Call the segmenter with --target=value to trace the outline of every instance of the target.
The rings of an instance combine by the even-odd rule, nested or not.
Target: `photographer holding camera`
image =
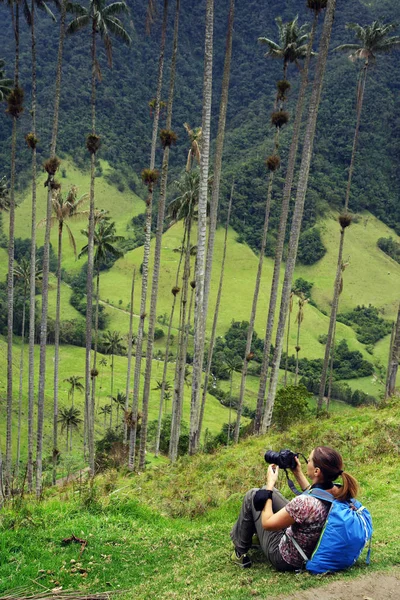
[[[232,557],[234,563],[244,568],[251,567],[251,560],[247,554],[252,545],[253,534],[257,534],[261,548],[270,563],[279,571],[293,571],[302,567],[305,562],[295,546],[301,547],[306,555],[310,556],[316,546],[326,520],[330,507],[330,503],[310,495],[300,494],[289,501],[274,487],[279,475],[279,468],[290,469],[302,491],[317,488],[328,491],[335,499],[347,501],[356,497],[358,490],[358,483],[352,476],[344,472],[342,456],[335,450],[324,446],[318,446],[311,453],[307,461],[307,476],[311,481],[311,485],[302,470],[298,455],[287,449],[278,453],[270,451],[266,453],[265,460],[271,463],[268,468],[266,485],[261,489],[252,489],[245,495],[239,517],[230,534],[235,547]],[[333,483],[338,477],[342,477],[342,485]]]

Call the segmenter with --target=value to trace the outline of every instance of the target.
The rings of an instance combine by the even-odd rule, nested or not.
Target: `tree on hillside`
[[[54,385],[53,408],[53,485],[55,485],[57,476],[56,470],[57,464],[57,454],[58,436],[57,432],[58,428],[58,410],[59,364],[60,328],[61,314],[61,277],[62,249],[64,225],[67,231],[70,244],[76,257],[76,243],[68,221],[82,219],[87,215],[87,211],[80,210],[87,199],[87,193],[78,198],[76,186],[72,186],[66,196],[62,195],[61,190],[59,190],[53,195],[52,200],[53,215],[50,219],[50,227],[58,226],[57,280],[56,304],[55,327],[54,334],[55,338],[54,343]],[[46,224],[46,219],[44,219],[37,225]]]
[[[173,222],[184,219],[184,227],[183,243],[179,250],[184,262],[181,288],[176,286],[171,290],[174,297],[173,307],[177,296],[180,291],[180,308],[178,341],[177,345],[178,349],[175,370],[170,443],[169,455],[171,460],[175,461],[178,455],[178,450],[182,412],[184,387],[184,377],[187,354],[188,330],[187,324],[188,308],[188,290],[190,278],[192,247],[191,239],[193,222],[197,214],[199,195],[199,184],[200,178],[198,168],[189,172],[185,172],[182,178],[176,184],[179,194],[168,206],[168,213]],[[178,273],[180,268],[179,262]]]
[[[23,111],[24,92],[19,85],[20,35],[20,2],[11,0],[8,3],[10,9],[15,45],[15,62],[13,87],[7,97],[7,107],[6,111],[12,120],[11,159],[9,218],[8,259],[7,292],[8,309],[7,316],[7,397],[6,420],[6,446],[5,469],[5,494],[8,495],[10,491],[12,467],[12,412],[13,390],[13,319],[14,297],[13,292],[14,270],[14,242],[15,220],[15,190],[16,168],[17,126],[18,121]]]
[[[207,242],[207,248],[204,281],[204,321],[206,324],[206,316],[208,311],[209,295],[211,283],[212,269],[218,209],[219,203],[220,185],[222,174],[222,160],[224,145],[229,86],[232,54],[232,45],[234,21],[235,1],[230,0],[229,8],[224,65],[222,80],[218,126],[215,151],[212,185],[210,207],[209,230]],[[201,401],[197,418],[192,424],[195,429],[190,439],[191,451],[197,451],[199,447],[202,423],[204,414],[205,401],[207,390],[207,384],[204,383]]]
[[[333,349],[333,343],[340,292],[340,283],[342,276],[343,250],[346,229],[351,223],[351,216],[348,212],[351,187],[354,169],[364,97],[368,69],[375,62],[377,53],[387,53],[400,46],[400,36],[390,36],[389,34],[397,28],[397,24],[385,24],[375,20],[372,24],[364,27],[354,23],[348,24],[347,28],[353,30],[358,40],[356,44],[344,44],[336,48],[337,51],[350,52],[349,58],[353,61],[359,60],[363,61],[357,84],[356,103],[356,122],[351,156],[343,211],[339,217],[340,235],[337,264],[327,341],[325,348],[325,353],[318,400],[317,410],[321,412],[324,398],[330,355]]]
[[[96,211],[95,218],[94,245],[94,270],[96,274],[95,310],[94,329],[94,342],[93,361],[91,369],[91,405],[90,412],[94,416],[95,406],[96,378],[98,374],[97,363],[98,341],[99,317],[100,279],[100,269],[110,259],[115,259],[123,257],[123,252],[117,246],[118,242],[122,241],[125,237],[116,235],[116,227],[115,222],[111,222],[106,212]],[[87,243],[80,251],[79,258],[88,254],[88,250]],[[88,230],[82,230],[83,234],[88,238]]]
[[[385,399],[392,397],[395,393],[397,373],[400,360],[400,305],[399,305],[396,322],[394,323],[392,338],[390,346],[388,370],[387,375],[385,391]]]
[[[111,404],[107,404],[102,407],[100,407],[99,411],[102,416],[103,414],[104,420],[104,424],[103,422],[104,431],[106,428],[106,421],[107,415],[111,415],[111,411],[112,409]]]
[[[336,0],[327,0],[327,5],[323,31],[321,37],[315,75],[309,106],[308,118],[305,132],[296,197],[289,242],[289,246],[282,292],[279,318],[269,391],[262,424],[263,433],[270,426],[278,381],[283,345],[285,324],[287,316],[300,233],[312,154],[318,113],[332,29],[336,6]]]
[[[214,8],[214,0],[206,0],[206,7],[203,89],[202,118],[202,140],[200,166],[197,237],[197,252],[195,266],[195,301],[194,324],[194,341],[191,400],[190,409],[190,422],[189,453],[193,453],[196,448],[196,433],[198,424],[203,361],[205,341],[205,325],[206,321],[205,306],[205,284],[206,247],[208,200],[210,150],[212,89],[213,71]]]
[[[10,207],[9,189],[7,180],[5,176],[3,176],[0,180],[0,212],[8,211]]]
[[[296,357],[295,378],[294,385],[297,386],[298,379],[299,365],[299,353],[301,349],[300,344],[300,333],[301,325],[304,319],[304,308],[308,301],[300,291],[297,295],[298,297],[298,311],[296,317],[297,328],[297,332],[296,347],[295,346],[296,353]]]
[[[155,330],[159,280],[159,276],[161,265],[161,256],[162,238],[164,226],[168,171],[170,150],[177,140],[177,135],[172,129],[172,116],[175,82],[178,35],[180,0],[177,0],[176,4],[174,30],[173,49],[171,61],[171,67],[169,91],[165,129],[160,131],[160,139],[163,151],[160,191],[158,206],[157,226],[154,256],[154,262],[147,338],[146,357],[142,409],[142,418],[140,436],[139,461],[139,470],[144,470],[145,465],[148,419],[148,413],[153,353],[154,336]]]
[[[97,56],[97,34],[103,42],[109,66],[112,67],[112,34],[129,46],[131,39],[117,15],[128,12],[128,7],[123,0],[106,5],[106,0],[90,0],[87,7],[74,6],[73,11],[76,17],[67,27],[67,33],[72,34],[86,27],[91,27],[91,59],[92,63],[91,76],[91,113],[92,129],[87,138],[86,146],[91,156],[90,201],[88,235],[87,288],[86,341],[85,394],[85,417],[87,417],[87,427],[89,446],[89,465],[92,473],[94,473],[94,415],[91,410],[91,396],[90,392],[91,374],[92,317],[93,276],[94,262],[94,223],[95,201],[95,165],[96,155],[101,143],[100,137],[96,133],[96,80],[100,80],[100,74]]]
[[[281,129],[287,124],[289,117],[288,113],[284,110],[290,85],[287,79],[287,71],[289,63],[295,63],[300,67],[300,62],[307,54],[308,47],[306,43],[309,37],[308,25],[298,26],[298,17],[284,24],[280,18],[276,20],[279,33],[279,45],[267,38],[259,38],[260,42],[268,46],[269,50],[266,55],[283,60],[283,79],[277,82],[277,91],[274,109],[271,115],[271,125],[275,126],[276,132],[274,138],[274,145],[272,153],[266,160],[266,167],[269,172],[265,210],[264,224],[262,234],[261,244],[250,318],[240,386],[239,398],[234,436],[235,444],[239,439],[240,425],[249,361],[248,356],[250,356],[260,287],[269,225],[269,220],[272,197],[273,185],[276,172],[279,168],[280,164],[279,150]]]
[[[71,401],[72,408],[74,408],[74,399],[75,391],[78,391],[82,393],[84,392],[84,387],[81,381],[84,377],[80,376],[73,375],[68,378],[62,380],[70,385],[70,387],[68,391],[68,397]]]
[[[24,368],[24,353],[25,337],[26,303],[30,282],[31,268],[30,261],[24,256],[14,268],[15,288],[19,283],[22,287],[22,307],[21,344],[21,349],[19,371],[19,388],[18,411],[18,425],[16,466],[15,473],[18,477],[21,445],[21,431],[22,409],[23,384]],[[35,269],[35,291],[37,283],[41,281],[42,275],[42,271],[39,267],[38,262],[36,262]]]
[[[112,331],[108,330],[103,337],[102,344],[106,353],[107,354],[111,354],[111,378],[110,393],[110,397],[113,397],[114,381],[114,357],[116,354],[120,354],[125,351],[125,347],[123,344],[123,338],[119,331]],[[112,411],[111,409],[110,422],[110,429],[112,426]]]
[[[267,385],[269,362],[278,293],[281,266],[286,233],[287,222],[296,162],[299,139],[308,81],[308,75],[314,40],[320,13],[326,6],[326,0],[307,0],[307,6],[315,12],[308,44],[307,52],[301,76],[301,82],[297,102],[293,127],[292,139],[289,151],[283,194],[274,261],[274,265],[264,343],[263,359],[261,368],[254,429],[256,433],[260,432]]]
[[[148,285],[148,272],[150,253],[152,210],[154,187],[158,179],[159,174],[155,167],[155,157],[158,134],[161,100],[164,66],[164,60],[168,15],[168,0],[164,0],[163,5],[163,16],[158,67],[157,82],[152,133],[152,138],[150,152],[150,161],[149,168],[142,171],[142,180],[147,186],[145,234],[142,268],[142,284],[140,310],[140,316],[136,340],[136,350],[134,376],[134,383],[132,405],[132,413],[129,448],[128,467],[133,471],[135,458],[136,441],[139,405],[139,396],[141,369],[143,337],[144,337],[144,326],[146,314],[146,305]]]
[[[80,423],[81,425],[82,420],[80,417],[81,412],[77,408],[72,407],[68,408],[61,408],[60,411],[59,422],[61,425],[61,432],[66,431],[66,451],[72,451],[72,434],[73,430],[78,430]]]

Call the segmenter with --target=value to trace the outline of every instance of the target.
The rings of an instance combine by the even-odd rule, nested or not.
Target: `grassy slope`
[[[394,405],[382,410],[370,409],[344,410],[327,420],[305,422],[282,434],[271,432],[268,437],[250,438],[237,446],[214,454],[182,459],[174,466],[160,465],[140,475],[121,476],[112,471],[96,479],[92,487],[79,485],[59,490],[49,490],[44,501],[38,504],[28,499],[19,504],[17,499],[0,514],[0,593],[22,586],[37,591],[62,586],[64,591],[73,589],[81,592],[122,590],[121,598],[160,598],[180,598],[245,600],[250,597],[257,598],[284,596],[309,588],[317,588],[337,579],[348,579],[373,571],[391,570],[399,561],[397,540],[400,534],[400,526],[397,518],[400,480],[398,465],[399,407]],[[266,448],[290,447],[306,453],[320,442],[327,442],[343,453],[346,470],[357,476],[361,485],[360,499],[371,511],[375,523],[371,565],[368,569],[362,561],[345,573],[322,577],[277,573],[266,564],[261,553],[252,550],[253,565],[250,571],[240,570],[229,562],[231,547],[229,532],[237,516],[244,491],[264,483],[266,467],[262,457]],[[88,546],[81,555],[79,545],[61,546],[61,540],[73,534],[88,540]],[[290,497],[283,474],[279,480],[283,493]]]
[[[81,375],[84,379],[84,348],[63,345],[60,352],[59,398],[60,406],[70,407],[71,403],[68,397],[69,384],[62,381],[72,375]],[[52,445],[52,427],[53,377],[53,366],[54,346],[48,346],[47,353],[46,387],[45,404],[45,453],[50,454]],[[217,434],[220,430],[221,424],[228,421],[228,409],[222,406],[214,397],[209,395],[204,426],[213,434]],[[96,405],[97,409],[105,404],[110,403],[111,360],[110,356],[106,356],[108,366],[99,366],[99,373],[97,385]],[[61,434],[59,446],[62,453],[61,470],[68,469],[69,462],[74,461],[78,464],[81,459],[82,447],[82,428],[73,434],[73,450],[72,455],[65,455],[65,436]],[[126,380],[127,358],[117,356],[115,360],[114,371],[114,395],[119,390],[125,392],[126,386]],[[6,341],[0,337],[0,366],[2,375],[0,377],[0,397],[6,398]],[[27,440],[27,379],[28,375],[27,362],[27,346],[25,346],[25,361],[22,427],[22,440]],[[159,392],[152,389],[150,399],[149,420],[158,419]],[[14,347],[14,364],[15,368],[14,383],[14,395],[18,398],[18,389],[20,344],[16,343]],[[184,403],[183,418],[189,422],[190,388],[185,385],[184,394]],[[154,360],[153,367],[153,376],[151,388],[156,388],[156,380],[162,378],[162,364]],[[0,408],[0,439],[5,440],[5,403],[1,403]],[[16,449],[17,439],[17,420],[18,410],[16,401],[14,410],[13,435],[13,445]],[[76,392],[74,403],[80,410],[83,417],[83,394]],[[103,432],[103,418],[97,411],[97,419],[96,432],[99,438]],[[173,380],[173,364],[169,364],[168,379]],[[39,362],[39,349],[37,346],[35,354],[37,369]],[[26,448],[22,449],[22,460],[25,460]],[[115,423],[116,411],[114,407],[113,418]],[[167,411],[171,410],[170,402],[167,407]]]

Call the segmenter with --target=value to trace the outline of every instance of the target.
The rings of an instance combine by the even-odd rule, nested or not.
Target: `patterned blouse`
[[[290,501],[285,507],[290,516],[295,520],[295,523],[287,529],[289,535],[293,536],[306,555],[310,558],[316,546],[330,509],[330,504],[325,503],[316,498],[305,495],[299,495]],[[304,562],[294,545],[286,535],[280,541],[279,548],[281,555],[286,562],[297,568],[301,568]]]

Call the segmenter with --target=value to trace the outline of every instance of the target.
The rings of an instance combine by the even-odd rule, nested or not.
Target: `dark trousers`
[[[245,553],[251,548],[253,535],[257,534],[260,542],[261,548],[270,563],[279,570],[295,570],[282,557],[279,550],[279,544],[281,539],[284,534],[284,530],[274,531],[268,531],[263,528],[261,522],[261,512],[255,510],[253,503],[253,498],[258,489],[257,487],[248,491],[244,497],[240,513],[237,521],[233,527],[230,535],[236,549],[241,553]],[[282,509],[289,501],[274,488],[272,499],[274,514]]]

